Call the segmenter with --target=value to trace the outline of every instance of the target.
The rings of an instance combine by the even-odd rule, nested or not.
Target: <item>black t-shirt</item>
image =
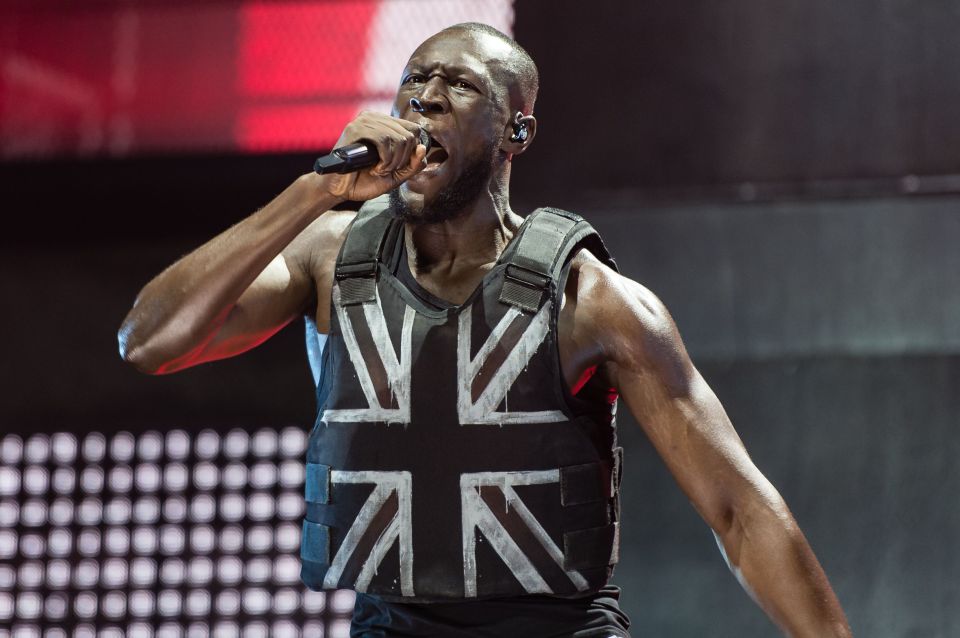
[[[397,279],[407,287],[409,291],[426,304],[438,310],[442,310],[453,308],[453,304],[434,295],[423,287],[416,279],[409,268],[408,255],[405,243],[401,243],[400,255],[394,275]]]
[[[508,598],[444,603],[399,603],[387,602],[375,596],[358,593],[351,628],[351,638],[577,638],[628,638],[629,620],[619,607],[620,588],[608,586],[593,594],[578,598],[561,598],[544,595],[517,596]]]

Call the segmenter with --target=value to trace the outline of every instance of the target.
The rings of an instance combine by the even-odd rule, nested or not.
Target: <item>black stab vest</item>
[[[338,257],[331,306],[331,323],[318,390],[318,414],[308,442],[305,493],[307,503],[301,543],[302,579],[313,590],[349,588],[395,600],[422,602],[510,596],[531,593],[575,596],[594,591],[607,583],[618,555],[620,448],[616,446],[615,404],[601,391],[591,400],[571,395],[562,377],[557,346],[557,319],[570,257],[577,247],[588,247],[597,258],[614,265],[595,230],[576,214],[542,207],[529,215],[492,270],[464,304],[440,311],[422,301],[394,276],[403,243],[403,223],[391,215],[383,198],[367,203],[354,220]]]

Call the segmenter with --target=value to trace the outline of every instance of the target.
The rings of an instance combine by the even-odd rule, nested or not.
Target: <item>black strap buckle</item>
[[[543,290],[547,290],[551,281],[550,277],[526,268],[511,263],[506,266],[505,273],[505,277],[526,286]]]
[[[377,272],[377,261],[368,261],[350,264],[338,264],[335,273],[335,278],[339,281],[347,278],[360,277],[375,277]]]
[[[550,277],[521,266],[514,264],[508,264],[504,272],[504,281],[499,300],[505,303],[519,308],[527,312],[534,313],[538,311],[545,291],[549,290],[551,279]]]
[[[340,292],[340,306],[346,306],[376,301],[376,288],[378,264],[376,261],[368,261],[349,264],[338,264],[335,271],[335,276]]]

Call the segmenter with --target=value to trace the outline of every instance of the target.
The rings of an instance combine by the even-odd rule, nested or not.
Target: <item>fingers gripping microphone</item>
[[[362,141],[335,149],[330,153],[317,159],[314,165],[314,171],[319,174],[337,173],[341,174],[353,172],[366,167],[374,165],[380,160],[375,144],[367,141]],[[431,144],[430,136],[424,129],[420,127],[419,140],[429,152]]]

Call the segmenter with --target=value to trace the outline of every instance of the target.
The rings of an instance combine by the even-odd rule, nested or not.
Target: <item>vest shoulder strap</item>
[[[369,201],[364,204],[351,224],[337,259],[335,273],[335,279],[340,288],[340,302],[343,306],[374,301],[378,264],[385,241],[394,219],[387,211],[388,201],[386,195]]]
[[[579,215],[558,208],[542,207],[532,212],[525,221],[515,247],[505,252],[501,259],[506,265],[504,282],[499,298],[502,302],[532,313],[538,310],[544,294],[559,278],[569,256],[575,247],[582,246],[590,250],[594,256],[616,270],[616,265],[595,229]],[[386,195],[364,203],[352,223],[337,258],[335,278],[340,288],[340,302],[343,306],[374,301],[378,267],[388,237],[397,220],[387,210],[389,204]]]
[[[499,298],[501,302],[517,307],[528,312],[537,312],[544,294],[558,280],[570,254],[576,246],[582,246],[588,249],[600,260],[616,270],[616,265],[595,229],[579,215],[558,208],[542,207],[532,212],[525,221],[515,250],[505,255],[503,261],[507,264],[503,286]]]

